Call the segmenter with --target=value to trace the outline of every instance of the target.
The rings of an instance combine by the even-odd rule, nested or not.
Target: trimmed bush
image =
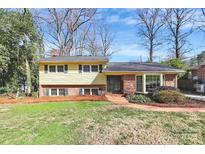
[[[152,97],[156,95],[161,91],[168,90],[177,91],[181,91],[179,89],[171,86],[160,86],[156,88],[155,88],[152,94],[151,93]]]
[[[156,102],[161,103],[171,103],[184,104],[186,99],[186,98],[183,94],[178,91],[174,90],[164,90],[160,91],[157,93],[153,95],[153,98]]]
[[[171,86],[160,86],[155,89],[153,90],[156,91],[168,90],[172,90],[179,91],[179,89]]]
[[[0,87],[0,94],[4,94],[8,92],[8,87]]]
[[[151,102],[151,100],[148,96],[140,94],[131,94],[133,95],[129,95],[128,98],[129,102],[138,103],[142,103]]]

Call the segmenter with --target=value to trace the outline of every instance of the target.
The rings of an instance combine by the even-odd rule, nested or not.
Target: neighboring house
[[[201,65],[193,67],[192,67],[187,71],[189,71],[188,78],[194,80],[198,80],[205,81],[205,64],[201,64]]]
[[[192,80],[193,81],[193,85],[196,91],[199,92],[204,93],[205,91],[205,63],[203,63],[203,64],[189,68],[188,73],[188,79]]]
[[[101,95],[107,93],[147,93],[151,91],[155,88],[159,86],[170,86],[177,87],[177,74],[183,72],[182,70],[176,69],[172,67],[162,65],[155,63],[126,62],[109,62],[107,57],[78,56],[77,56],[67,56],[63,57],[51,57],[42,59],[38,61],[39,67],[39,96],[56,96],[79,95]]]

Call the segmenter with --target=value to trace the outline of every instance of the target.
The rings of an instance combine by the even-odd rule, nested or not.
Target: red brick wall
[[[192,70],[192,77],[195,76],[197,76],[197,72],[199,71],[196,70]]]
[[[68,94],[71,96],[75,95],[79,95],[79,92],[80,88],[101,88],[103,92],[104,90],[105,92],[105,86],[103,85],[73,85],[75,86],[69,85],[40,85],[39,88],[39,95],[40,97],[43,96],[46,89],[47,88],[68,88]]]
[[[124,75],[123,77],[122,75],[123,83],[123,89],[124,93],[134,93],[136,91],[135,76],[136,75]]]
[[[174,87],[175,86],[176,74],[165,74],[165,82],[164,80],[165,86],[170,86]]]
[[[197,71],[197,73],[198,79],[203,80],[205,80],[205,65],[202,65]]]

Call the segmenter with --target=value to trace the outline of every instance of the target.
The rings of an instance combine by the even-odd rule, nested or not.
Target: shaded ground
[[[0,97],[0,104],[6,104],[23,103],[34,103],[45,102],[49,102],[66,101],[105,101],[108,99],[104,96],[70,96],[64,97],[66,96],[61,97],[57,96],[59,97],[39,97],[41,98],[33,97],[27,97],[19,98],[15,99],[7,97]]]
[[[7,105],[0,105],[0,144],[205,144],[205,113],[190,113],[160,112],[147,111],[116,106],[111,105],[109,102],[99,102],[68,102],[29,104]]]

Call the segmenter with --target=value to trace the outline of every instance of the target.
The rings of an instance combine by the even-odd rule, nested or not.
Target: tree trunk
[[[150,42],[150,46],[149,55],[149,62],[153,62],[153,42],[151,38]]]
[[[26,59],[26,77],[27,87],[27,91],[26,92],[28,95],[31,94],[31,85],[32,87],[31,82],[31,75],[30,68],[27,58]]]

